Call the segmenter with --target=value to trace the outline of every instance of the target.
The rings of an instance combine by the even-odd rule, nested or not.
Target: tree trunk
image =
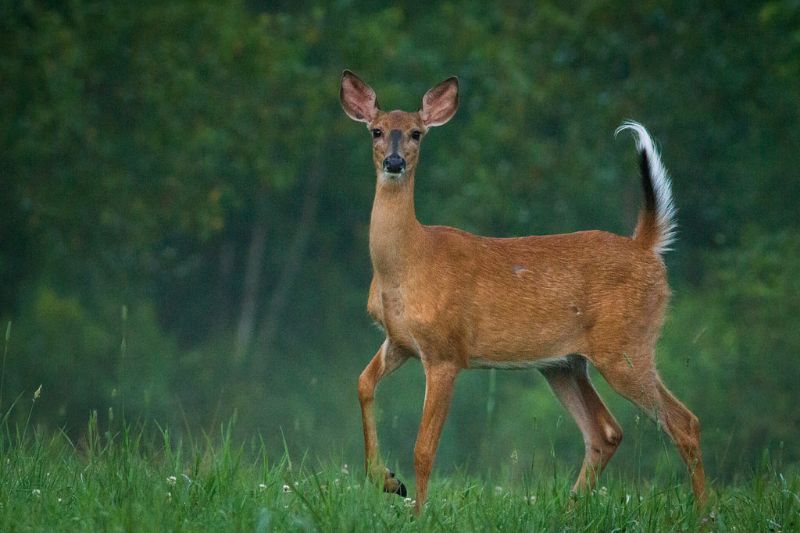
[[[262,372],[267,365],[274,340],[280,320],[288,302],[292,287],[298,275],[316,220],[321,186],[323,179],[323,173],[319,163],[319,158],[316,158],[310,169],[299,220],[290,246],[285,256],[283,267],[269,299],[264,317],[260,324],[258,338],[256,344],[257,352],[253,357],[253,372]]]
[[[218,275],[216,286],[216,294],[214,300],[217,307],[212,326],[214,332],[219,333],[224,331],[230,326],[231,312],[231,281],[235,260],[236,250],[233,241],[225,239],[220,246],[219,254]]]
[[[267,231],[267,225],[265,205],[265,196],[263,192],[257,196],[255,209],[256,215],[253,225],[246,261],[240,314],[235,337],[234,354],[235,361],[241,361],[250,348],[253,337],[258,309],[258,303],[261,278],[264,266],[264,253],[266,245]]]

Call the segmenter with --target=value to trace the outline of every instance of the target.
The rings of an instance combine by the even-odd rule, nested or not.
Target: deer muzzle
[[[383,165],[383,169],[385,173],[390,174],[401,174],[405,170],[406,166],[406,162],[404,158],[397,153],[392,153],[384,159]]]

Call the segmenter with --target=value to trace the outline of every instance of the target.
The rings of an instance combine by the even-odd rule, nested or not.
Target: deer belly
[[[469,359],[470,368],[485,369],[512,369],[542,368],[565,365],[569,363],[566,355],[564,356],[558,356],[535,359],[489,359],[479,356],[474,356]]]
[[[586,328],[579,314],[575,313],[573,306],[566,305],[564,309],[535,310],[522,306],[509,313],[494,309],[494,313],[488,311],[477,319],[470,345],[471,358],[496,368],[502,365],[523,365],[533,366],[574,353],[585,351]]]

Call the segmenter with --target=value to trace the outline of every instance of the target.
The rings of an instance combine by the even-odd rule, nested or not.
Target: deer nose
[[[383,167],[385,172],[393,174],[398,174],[402,172],[405,168],[406,162],[403,157],[396,153],[393,153],[386,157],[383,163]]]

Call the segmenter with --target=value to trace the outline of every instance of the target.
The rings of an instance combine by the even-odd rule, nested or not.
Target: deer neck
[[[379,174],[371,217],[369,239],[371,258],[375,274],[382,278],[395,278],[400,276],[407,270],[416,252],[416,244],[422,233],[422,227],[416,218],[414,204],[414,174],[410,172],[398,180],[389,180]]]

